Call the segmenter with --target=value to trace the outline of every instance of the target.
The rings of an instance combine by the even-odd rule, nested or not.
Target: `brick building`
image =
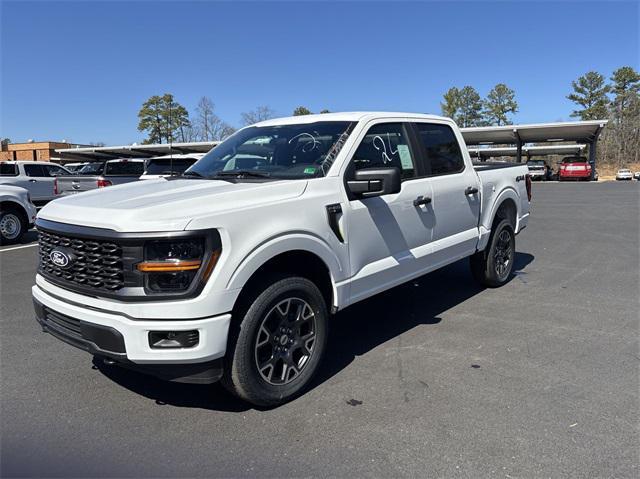
[[[57,142],[46,141],[42,142],[12,143],[2,143],[0,154],[0,161],[16,160],[21,161],[47,161],[56,160],[58,156],[55,152],[56,149],[71,148],[86,146],[62,142]]]

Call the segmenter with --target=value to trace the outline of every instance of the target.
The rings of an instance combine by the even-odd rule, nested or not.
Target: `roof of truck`
[[[442,120],[451,121],[450,119],[440,116],[417,113],[399,112],[386,112],[363,111],[359,112],[345,112],[333,113],[313,114],[270,119],[257,123],[256,126],[267,126],[287,124],[313,123],[320,121],[358,121],[376,118],[410,118],[430,120]]]

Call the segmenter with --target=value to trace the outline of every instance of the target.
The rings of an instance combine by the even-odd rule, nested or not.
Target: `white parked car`
[[[631,180],[633,179],[633,175],[630,169],[619,169],[617,172],[616,176],[616,180]]]
[[[184,154],[160,156],[148,159],[146,162],[145,172],[140,177],[141,180],[157,179],[162,177],[179,176],[201,158],[206,155],[203,153],[201,154]]]
[[[0,185],[0,244],[4,245],[18,242],[29,228],[33,227],[36,217],[37,210],[35,206],[32,202],[28,190],[20,187],[4,185]]]
[[[38,217],[41,256],[33,296],[37,320],[49,333],[106,361],[175,381],[205,383],[219,380],[237,396],[257,405],[274,405],[290,399],[305,389],[319,366],[326,348],[330,314],[468,256],[473,276],[484,286],[499,287],[509,280],[514,267],[516,235],[528,224],[531,184],[526,164],[473,165],[459,129],[450,118],[408,113],[331,113],[270,120],[244,128],[212,150],[180,177],[137,182],[63,198],[47,205]]]
[[[636,171],[638,172],[635,172],[633,176],[635,177],[633,178],[640,181],[640,171]]]

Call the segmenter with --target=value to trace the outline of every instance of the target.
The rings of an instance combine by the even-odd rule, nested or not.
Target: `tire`
[[[323,295],[315,284],[306,278],[290,276],[276,278],[265,290],[258,288],[237,314],[242,319],[230,332],[229,346],[225,362],[225,371],[222,380],[223,387],[242,399],[257,406],[273,406],[289,401],[304,391],[319,366],[327,341],[329,315]]]
[[[482,285],[493,288],[501,286],[507,282],[511,276],[515,255],[515,235],[514,230],[509,220],[501,219],[492,230],[487,247],[484,251],[479,252],[470,257],[470,263],[473,277]]]
[[[3,245],[19,242],[26,231],[28,226],[25,216],[18,208],[11,206],[7,207],[3,207],[0,213],[0,244]]]

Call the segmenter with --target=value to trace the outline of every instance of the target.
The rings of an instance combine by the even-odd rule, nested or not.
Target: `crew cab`
[[[591,178],[591,173],[592,167],[585,157],[572,156],[563,158],[558,171],[558,178],[560,181],[567,180],[584,180],[589,181]]]
[[[317,370],[326,349],[330,314],[468,256],[472,275],[483,285],[496,288],[508,282],[514,265],[516,235],[528,224],[531,184],[525,164],[473,165],[460,132],[452,120],[436,116],[405,113],[331,113],[270,120],[243,128],[208,153],[180,177],[143,181],[56,200],[43,209],[38,218],[40,260],[33,292],[36,318],[45,331],[108,362],[175,381],[205,383],[219,380],[238,397],[257,405],[275,405],[301,394]]]
[[[73,174],[64,167],[47,162],[29,161],[6,161],[0,163],[0,185],[8,185],[20,187],[29,191],[32,202],[40,207],[55,198],[55,194],[54,187],[56,178],[61,177],[70,176]]]
[[[142,159],[115,159],[106,161],[92,162],[87,164],[74,175],[69,177],[60,178],[55,183],[55,191],[56,197],[61,196],[65,196],[114,185],[123,184],[139,180],[145,169],[145,161]]]
[[[25,189],[20,187],[5,185],[0,185],[0,245],[9,244],[19,242],[26,231],[34,225],[37,212],[35,205],[31,201],[30,193]]]

